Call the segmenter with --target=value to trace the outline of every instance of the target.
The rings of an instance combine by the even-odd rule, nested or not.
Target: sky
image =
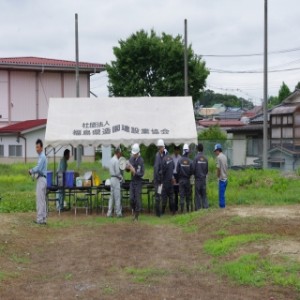
[[[207,88],[219,93],[231,94],[251,100],[255,104],[261,104],[263,97],[263,60],[264,38],[264,0],[51,0],[0,0],[0,57],[12,57],[31,56],[69,60],[75,60],[75,13],[78,13],[79,39],[79,57],[80,61],[106,64],[114,60],[113,47],[119,46],[119,41],[127,39],[132,34],[142,29],[148,32],[153,29],[159,36],[163,32],[175,36],[179,35],[184,36],[184,20],[187,19],[188,41],[194,52],[202,57],[211,72],[207,79]],[[300,0],[268,0],[268,65],[269,69],[268,80],[268,96],[276,96],[284,81],[292,92],[300,79],[300,42],[299,38],[300,18]],[[100,97],[108,95],[107,86],[107,73],[104,72],[91,78],[91,91]]]

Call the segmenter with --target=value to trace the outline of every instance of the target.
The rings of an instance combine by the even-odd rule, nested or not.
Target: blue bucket
[[[53,175],[53,171],[47,171],[47,187],[51,187],[53,184],[52,185]]]
[[[66,171],[65,174],[65,187],[73,187],[74,185],[74,171]]]

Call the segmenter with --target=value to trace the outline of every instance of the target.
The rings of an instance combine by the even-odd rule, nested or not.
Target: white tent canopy
[[[104,98],[50,98],[45,139],[45,146],[51,146],[53,147],[71,145],[75,147],[79,145],[88,146],[111,145],[117,146],[121,144],[127,146],[137,143],[146,145],[155,144],[158,139],[163,139],[166,144],[173,143],[177,145],[184,143],[190,144],[197,142],[197,134],[191,97],[143,97],[111,98],[108,97]]]

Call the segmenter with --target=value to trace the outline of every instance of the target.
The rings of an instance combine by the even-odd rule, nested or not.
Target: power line
[[[213,73],[219,73],[236,74],[252,74],[263,73],[263,71],[261,70],[239,70],[241,71],[235,70],[227,70],[217,69],[209,68],[209,71]],[[299,68],[290,68],[274,70],[270,70],[267,72],[271,73],[286,72],[294,71],[299,70],[300,70],[300,66]]]
[[[263,53],[253,53],[251,54],[200,54],[200,56],[205,57],[216,57],[225,58],[230,57],[228,58],[237,57],[246,57],[259,56],[263,56]],[[277,54],[288,53],[293,52],[300,51],[300,47],[296,48],[281,50],[268,52],[269,56],[271,54]]]

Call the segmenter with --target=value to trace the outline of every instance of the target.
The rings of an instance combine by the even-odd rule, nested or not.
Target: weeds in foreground
[[[257,233],[259,234],[245,234],[230,236],[225,237],[221,239],[213,239],[207,240],[204,244],[204,251],[208,254],[212,255],[213,256],[221,256],[226,255],[234,251],[240,246],[248,243],[253,242],[269,239],[271,238],[271,235]]]
[[[125,272],[133,276],[133,281],[139,283],[145,283],[151,281],[157,280],[161,277],[165,276],[169,274],[169,271],[163,269],[147,268],[139,268],[127,267],[126,269],[125,267]]]
[[[261,287],[267,284],[272,284],[285,287],[294,287],[300,291],[300,279],[299,275],[300,269],[300,263],[286,259],[281,261],[280,264],[272,262],[270,258],[261,258],[258,254],[254,253],[241,256],[238,260],[221,263],[216,264],[216,272],[224,276],[228,277],[235,282],[241,285],[248,285]]]

